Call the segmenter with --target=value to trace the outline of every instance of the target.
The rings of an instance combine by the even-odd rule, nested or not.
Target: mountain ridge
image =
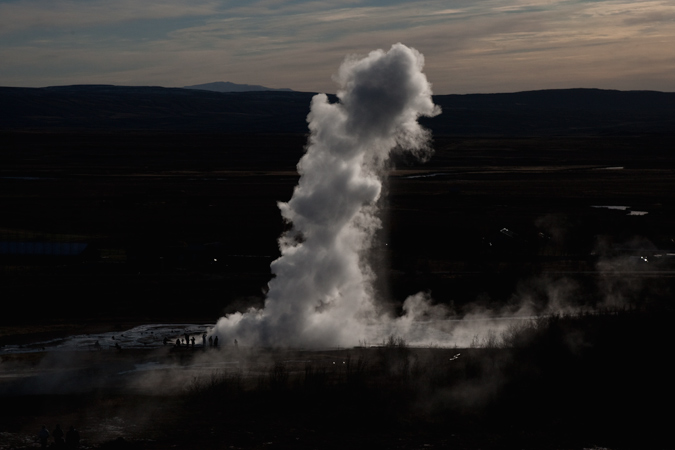
[[[0,130],[123,130],[264,133],[306,133],[311,98],[316,93],[285,90],[226,92],[152,86],[72,85],[41,88],[0,87]],[[576,135],[675,134],[675,93],[652,91],[623,91],[586,88],[574,88],[491,94],[463,94],[435,95],[434,100],[444,112],[435,118],[421,118],[420,122],[437,135],[535,136],[544,135]],[[330,94],[331,102],[337,98]]]
[[[236,83],[219,81],[215,82],[186,86],[182,88],[187,89],[204,90],[218,92],[244,92],[267,91],[293,91],[288,88],[271,88],[259,85],[238,84]]]

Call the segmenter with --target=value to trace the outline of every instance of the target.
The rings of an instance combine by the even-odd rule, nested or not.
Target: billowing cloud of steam
[[[300,178],[290,202],[279,204],[282,216],[292,227],[278,239],[281,255],[271,266],[273,275],[264,308],[226,316],[219,320],[213,332],[228,342],[235,338],[248,344],[306,346],[353,345],[379,336],[366,332],[375,324],[385,325],[393,320],[379,318],[373,294],[373,274],[368,266],[366,256],[375,232],[382,226],[378,216],[377,202],[382,192],[381,177],[391,151],[407,150],[422,155],[427,151],[430,134],[416,122],[420,116],[436,116],[441,110],[432,102],[430,85],[422,71],[424,59],[420,53],[399,43],[387,51],[377,50],[362,58],[347,57],[334,77],[339,86],[337,103],[330,103],[326,94],[317,94],[312,100],[308,120],[311,133],[305,154],[298,164]],[[381,330],[390,330],[392,326],[383,326]]]

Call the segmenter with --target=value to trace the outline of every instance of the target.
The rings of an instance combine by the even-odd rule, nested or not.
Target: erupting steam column
[[[383,170],[391,152],[407,150],[419,154],[428,152],[429,133],[416,122],[420,116],[436,116],[441,110],[433,104],[430,85],[422,72],[424,58],[419,52],[399,43],[386,52],[377,49],[364,58],[347,57],[335,77],[340,86],[337,95],[339,102],[331,104],[325,94],[314,95],[308,117],[310,135],[307,150],[298,165],[300,179],[289,202],[278,204],[282,215],[293,227],[279,238],[281,256],[270,265],[274,278],[270,281],[268,295],[263,309],[232,314],[220,319],[212,332],[230,341],[236,337],[241,343],[265,345],[317,346],[354,345],[365,338],[365,328],[368,322],[388,319],[376,317],[372,286],[373,275],[364,256],[370,248],[374,233],[381,227],[376,204],[381,192]]]

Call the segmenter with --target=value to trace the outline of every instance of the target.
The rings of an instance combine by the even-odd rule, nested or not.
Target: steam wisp
[[[422,53],[398,43],[388,51],[377,50],[362,58],[347,57],[334,77],[339,86],[337,103],[330,103],[325,93],[313,97],[308,118],[310,134],[306,151],[298,165],[300,179],[289,202],[279,204],[282,216],[292,227],[278,239],[281,256],[270,265],[274,277],[270,282],[264,308],[225,316],[218,321],[214,332],[227,342],[236,338],[250,345],[320,346],[355,345],[368,339],[367,328],[387,320],[382,318],[374,299],[373,274],[366,257],[381,222],[378,216],[378,200],[382,194],[382,177],[391,151],[409,151],[422,155],[428,152],[430,135],[416,120],[421,116],[433,117],[441,112],[433,103],[431,87],[422,71],[424,60]]]

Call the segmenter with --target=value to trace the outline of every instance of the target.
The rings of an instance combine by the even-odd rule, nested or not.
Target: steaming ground
[[[27,353],[50,351],[61,351],[70,352],[85,351],[114,350],[118,344],[122,349],[150,349],[163,347],[165,338],[170,346],[175,344],[176,339],[184,339],[186,333],[195,337],[197,346],[201,348],[201,335],[213,328],[213,324],[146,324],[123,331],[89,334],[74,335],[63,338],[40,341],[25,345],[7,345],[0,348],[0,354]]]
[[[389,337],[400,338],[405,336],[409,339],[405,342],[412,346],[468,347],[493,334],[498,335],[515,322],[531,320],[534,316],[521,314],[515,315],[491,316],[485,312],[474,312],[462,317],[440,319],[433,317],[415,316],[420,312],[411,307],[417,302],[423,307],[422,312],[426,313],[433,312],[433,308],[427,305],[428,300],[420,295],[409,298],[407,305],[408,309],[404,320],[378,323],[364,327],[364,338],[355,346],[381,346]],[[0,355],[28,354],[33,353],[65,353],[150,350],[175,348],[176,339],[181,341],[181,347],[177,350],[188,351],[203,349],[202,335],[213,336],[214,324],[146,324],[123,331],[77,335],[20,345],[7,345],[0,347]],[[195,338],[195,346],[185,346],[185,334]],[[253,346],[256,342],[238,341],[238,347],[245,348]],[[218,345],[222,348],[234,347],[234,341],[222,342]],[[437,305],[439,314],[447,312],[446,308]],[[336,349],[340,346],[324,346],[324,350]],[[315,345],[293,348],[317,348]]]
[[[494,345],[504,333],[529,323],[532,318],[524,316],[490,318],[482,314],[474,313],[460,319],[439,320],[415,316],[415,310],[408,310],[403,320],[384,322],[363,328],[365,338],[354,348],[320,348],[310,345],[305,348],[265,348],[249,343],[220,342],[218,348],[204,347],[200,337],[214,329],[213,325],[191,324],[161,324],[143,325],[121,332],[86,334],[23,345],[8,345],[0,348],[0,396],[35,395],[78,395],[99,392],[114,392],[149,395],[168,395],[181,394],[200,388],[215,378],[231,375],[242,377],[255,383],[258,378],[269,376],[270,367],[282,363],[288,371],[302,373],[309,364],[334,369],[333,365],[345,363],[346,356],[356,351],[375,351],[395,345],[403,345],[412,351],[416,345],[422,351],[428,347],[446,351]],[[195,345],[184,346],[185,334],[196,339]],[[417,295],[408,305],[428,301]],[[181,340],[181,346],[174,345],[176,340]],[[402,340],[402,335],[411,341]]]
[[[373,285],[374,275],[367,259],[375,234],[381,227],[378,204],[383,191],[382,180],[391,151],[409,151],[422,156],[428,152],[430,134],[416,122],[420,116],[432,117],[441,113],[431,98],[431,87],[422,71],[424,59],[420,52],[397,43],[387,52],[377,50],[362,58],[348,57],[334,76],[340,87],[337,94],[339,103],[330,104],[325,93],[313,97],[308,118],[310,135],[305,154],[297,165],[300,179],[289,202],[278,204],[283,217],[291,228],[278,239],[281,256],[270,265],[273,275],[263,309],[228,315],[217,322],[215,334],[227,341],[237,338],[247,342],[264,345],[316,346],[355,345],[362,342],[382,339],[385,335],[371,330],[396,328],[400,331],[413,330],[406,317],[400,326],[376,303]],[[434,339],[420,336],[416,340]]]
[[[467,349],[413,348],[393,342],[383,347],[305,351],[224,345],[220,350],[157,347],[74,351],[66,350],[2,355],[0,367],[0,394],[3,404],[0,448],[36,448],[34,435],[42,424],[75,424],[83,436],[82,448],[234,448],[506,448],[669,448],[671,422],[663,407],[673,402],[672,371],[664,355],[672,346],[671,315],[631,312],[620,314],[555,317],[524,327],[511,336],[511,347],[493,347],[494,342]]]
[[[0,396],[85,394],[97,392],[115,392],[156,395],[179,394],[198,388],[212,379],[233,374],[255,381],[259,377],[267,377],[271,366],[280,363],[292,371],[302,372],[308,364],[326,366],[332,368],[332,364],[342,364],[346,354],[354,350],[341,348],[286,348],[278,351],[246,343],[220,342],[218,348],[204,347],[201,342],[201,336],[213,329],[213,325],[189,324],[153,324],[140,326],[121,332],[86,334],[23,345],[8,345],[0,348]],[[402,343],[400,336],[404,334],[424,347],[442,342],[455,348],[481,345],[493,336],[526,318],[506,318],[488,319],[476,316],[458,320],[423,320],[406,323],[392,322],[385,327],[381,324],[364,328],[364,335],[373,337],[371,341],[363,340],[358,347],[362,349],[385,347],[395,341]],[[195,346],[184,346],[185,333],[196,338]],[[175,346],[175,340],[181,340],[181,346]],[[390,324],[399,324],[395,331]],[[375,340],[387,335],[390,339]]]

